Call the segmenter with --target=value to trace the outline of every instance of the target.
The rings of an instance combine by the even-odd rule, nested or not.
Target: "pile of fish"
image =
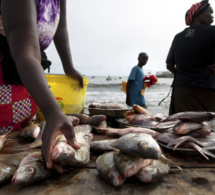
[[[170,168],[168,163],[165,161],[167,160],[162,153],[161,149],[157,142],[153,138],[152,136],[144,133],[134,134],[136,133],[130,133],[120,137],[112,142],[111,145],[115,150],[108,152],[104,153],[97,158],[96,165],[98,171],[103,178],[110,184],[115,187],[121,186],[125,181],[129,177],[136,176],[140,181],[148,183],[152,182],[156,182],[160,180],[164,175],[168,174]]]
[[[164,122],[164,120],[168,117],[164,114],[160,113],[153,114],[151,113],[146,109],[138,105],[133,105],[132,107],[133,109],[126,112],[125,117],[125,122],[129,125],[140,126],[160,130],[165,129],[169,127],[171,127],[175,125],[175,121],[168,121]],[[161,122],[162,120],[162,124]]]
[[[159,143],[164,144],[169,147],[173,146],[175,150],[178,146],[195,149],[208,159],[208,156],[215,158],[215,155],[208,151],[208,147],[215,147],[215,133],[211,132],[211,127],[206,122],[215,119],[215,113],[207,112],[185,112],[172,115],[168,117],[162,114],[151,114],[145,109],[135,104],[132,110],[127,111],[125,118],[128,122],[128,126],[121,128],[108,127],[105,114],[89,116],[84,114],[73,114],[67,115],[73,124],[77,142],[81,145],[81,149],[75,150],[68,144],[63,134],[58,135],[51,155],[52,159],[66,170],[71,170],[75,168],[85,167],[89,163],[92,152],[99,152],[99,156],[96,161],[96,167],[100,175],[110,184],[115,187],[121,186],[126,180],[126,178],[134,177],[138,178],[141,182],[150,183],[160,181],[170,170],[170,163],[175,166],[175,164],[166,158],[162,152]],[[35,183],[58,174],[53,170],[47,169],[41,157],[42,135],[45,125],[45,121],[39,124],[32,122],[18,131],[10,132],[0,136],[0,184],[11,179],[12,184],[27,185]],[[114,104],[110,105],[92,104],[91,107],[99,107],[106,109],[111,107],[116,109],[121,108],[121,105]],[[162,133],[159,133],[152,129],[159,127],[171,127]],[[95,136],[100,136],[101,140],[94,140]]]
[[[175,114],[172,115],[168,117],[161,122],[171,121],[175,121],[177,123],[171,128],[167,129],[164,133],[160,133],[160,134],[156,136],[156,138],[159,142],[164,144],[168,147],[174,146],[173,149],[174,151],[178,146],[182,147],[194,149],[204,156],[205,158],[209,160],[208,156],[215,158],[215,155],[209,151],[207,149],[211,147],[215,147],[215,133],[211,131],[211,127],[207,122],[215,119],[215,113],[211,112],[193,112],[189,111],[191,112],[182,112]]]
[[[43,130],[45,125],[45,121],[39,124],[32,122],[22,129],[13,132],[9,132],[0,136],[0,166],[1,164],[0,173],[0,182],[1,184],[7,181],[12,178],[12,184],[28,185],[36,182],[41,181],[57,173],[53,170],[47,169],[42,159],[41,154],[42,139],[41,139]],[[81,145],[81,148],[75,151],[71,146],[67,144],[66,139],[63,134],[59,135],[56,140],[52,153],[52,159],[64,168],[64,169],[78,167],[82,167],[87,164],[90,160],[90,144],[93,138],[92,129],[92,125],[97,125],[106,120],[106,116],[102,115],[92,116],[90,117],[86,115],[82,114],[73,114],[68,116],[74,126],[74,129],[77,142]],[[20,138],[22,141],[33,140],[24,144],[19,144]]]

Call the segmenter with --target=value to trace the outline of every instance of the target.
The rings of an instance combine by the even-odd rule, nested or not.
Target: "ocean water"
[[[111,77],[112,80],[107,80],[107,77],[102,76],[98,76],[92,77],[93,76],[88,76],[89,84],[87,88],[86,98],[85,100],[85,104],[86,108],[90,103],[96,102],[101,103],[106,102],[110,102],[121,103],[126,105],[125,100],[126,102],[126,94],[123,92],[122,87],[122,81],[127,81],[127,77]],[[171,84],[173,80],[173,78],[158,78],[158,82],[154,85],[149,88],[146,88],[144,96],[145,96],[147,106],[149,111],[154,114],[157,113],[163,113],[168,115],[168,111],[170,102],[170,98],[171,94],[159,105],[158,105],[160,101],[166,97],[171,89]]]

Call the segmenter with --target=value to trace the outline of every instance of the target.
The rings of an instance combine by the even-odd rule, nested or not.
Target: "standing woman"
[[[213,21],[213,10],[208,1],[202,1],[191,6],[191,7],[186,13],[185,19],[186,23],[189,27],[180,32],[175,36],[166,60],[168,70],[174,74],[174,78],[172,86],[173,87],[169,113],[169,115],[180,112],[189,111],[211,111],[215,112],[215,26],[211,25]]]
[[[42,156],[48,168],[53,168],[62,173],[62,168],[51,160],[51,152],[57,135],[62,132],[66,136],[68,143],[76,149],[81,147],[76,142],[73,127],[71,121],[65,116],[49,88],[41,63],[41,54],[50,44],[53,39],[64,69],[66,75],[70,76],[79,81],[81,87],[83,87],[83,79],[79,72],[77,72],[73,66],[72,59],[70,52],[66,18],[66,0],[0,0],[1,4],[1,20],[0,32],[3,36],[0,45],[6,44],[0,56],[0,92],[1,96],[0,109],[0,130],[4,131],[12,129],[13,130],[20,128],[20,125],[30,119],[36,112],[36,104],[39,106],[45,118],[46,123],[42,139],[43,143],[42,148]],[[17,75],[9,67],[15,67],[19,78],[15,80],[6,78],[11,75]],[[4,41],[3,37],[6,37],[6,41]]]

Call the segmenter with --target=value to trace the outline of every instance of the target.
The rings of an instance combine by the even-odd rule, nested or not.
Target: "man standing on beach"
[[[144,96],[143,94],[144,92],[144,73],[142,69],[143,66],[146,65],[146,64],[148,60],[148,56],[147,54],[143,52],[144,53],[140,53],[138,57],[138,64],[132,68],[131,72],[128,78],[126,90],[127,91],[126,100],[126,104],[130,106],[132,106],[135,104],[139,105],[147,109]]]

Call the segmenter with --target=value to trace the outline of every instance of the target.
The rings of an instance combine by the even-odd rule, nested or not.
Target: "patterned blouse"
[[[53,39],[55,33],[57,29],[59,23],[60,13],[60,0],[35,0],[36,7],[37,11],[37,22],[39,37],[39,41],[41,50],[45,50],[50,44]],[[5,35],[4,30],[2,24],[2,19],[0,14],[0,33],[3,35]],[[1,0],[0,0],[0,4],[1,4]]]

